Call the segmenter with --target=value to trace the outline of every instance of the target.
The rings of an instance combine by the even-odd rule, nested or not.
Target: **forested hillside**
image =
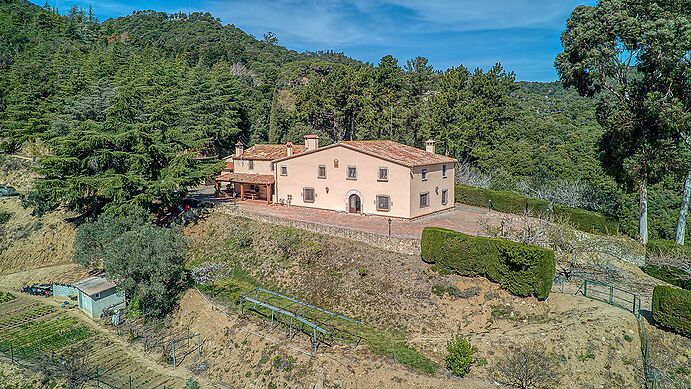
[[[0,143],[3,153],[22,153],[37,158],[37,170],[42,176],[24,202],[42,212],[63,203],[80,212],[99,212],[102,208],[137,203],[154,211],[176,202],[188,187],[218,170],[217,158],[229,155],[234,142],[301,142],[303,134],[317,133],[324,144],[344,139],[390,139],[420,147],[426,138],[435,138],[439,152],[453,156],[484,177],[491,187],[537,195],[577,187],[578,206],[621,217],[626,232],[635,233],[636,199],[624,193],[603,171],[598,153],[598,142],[603,133],[595,119],[595,102],[557,84],[515,82],[513,73],[498,65],[486,71],[457,67],[442,71],[433,69],[423,57],[402,61],[385,55],[378,64],[366,64],[332,52],[300,53],[283,48],[271,33],[259,40],[230,25],[224,25],[208,13],[172,14],[143,11],[124,17],[98,22],[87,10],[73,9],[61,16],[50,8],[41,8],[22,0],[0,0]],[[682,185],[676,178],[650,190],[651,236],[672,237]]]

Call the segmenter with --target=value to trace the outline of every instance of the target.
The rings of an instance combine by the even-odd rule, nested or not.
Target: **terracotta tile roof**
[[[274,184],[275,180],[273,175],[261,174],[255,174],[233,173],[225,173],[227,174],[222,174],[216,177],[214,181],[221,182],[232,182],[261,185]]]
[[[226,162],[226,166],[225,166],[224,170],[234,171],[234,162]]]
[[[370,155],[397,163],[405,166],[412,167],[446,163],[456,163],[456,160],[450,157],[433,153],[420,149],[389,140],[366,140],[364,141],[342,141],[338,143],[343,146],[351,149],[363,152]]]
[[[252,160],[272,160],[287,157],[287,148],[285,144],[257,144],[247,149],[238,157],[235,159]],[[293,145],[293,154],[297,154],[305,151],[305,147],[302,145]]]

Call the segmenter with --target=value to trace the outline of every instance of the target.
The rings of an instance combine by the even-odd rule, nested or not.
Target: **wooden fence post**
[[[173,364],[174,370],[176,367],[176,363],[175,346],[175,342],[176,341],[172,340],[172,348]]]

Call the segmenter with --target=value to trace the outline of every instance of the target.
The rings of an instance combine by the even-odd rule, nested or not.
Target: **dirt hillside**
[[[485,279],[438,274],[417,257],[386,252],[367,245],[222,215],[214,215],[207,220],[186,230],[193,243],[189,266],[193,268],[212,262],[227,265],[228,275],[207,294],[231,308],[233,302],[223,296],[236,296],[246,283],[257,283],[362,320],[369,325],[401,337],[440,367],[432,376],[393,362],[393,356],[370,353],[368,346],[323,348],[312,360],[302,353],[309,350],[307,339],[280,347],[247,331],[285,342],[281,328],[269,329],[257,318],[239,319],[232,309],[227,317],[213,310],[205,299],[190,293],[183,300],[176,322],[194,325],[214,345],[208,375],[223,382],[264,385],[269,382],[294,387],[307,387],[314,384],[325,387],[488,387],[494,385],[496,362],[517,344],[531,342],[544,345],[544,351],[554,353],[562,387],[607,388],[640,386],[642,363],[635,317],[626,311],[572,295],[555,293],[546,301],[512,296]],[[478,350],[475,364],[466,379],[453,378],[443,366],[447,340],[456,332],[465,335]],[[278,371],[268,362],[277,356],[279,361],[289,357],[296,358],[288,375]]]

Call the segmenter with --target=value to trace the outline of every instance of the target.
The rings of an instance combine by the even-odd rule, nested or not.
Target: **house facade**
[[[283,145],[256,145],[247,150],[237,149],[233,158],[234,172],[225,178],[239,180],[232,183],[234,192],[245,198],[247,187],[261,199],[288,206],[298,206],[345,212],[353,214],[367,214],[410,219],[453,208],[454,204],[454,177],[456,161],[452,158],[434,153],[434,141],[428,141],[424,150],[387,140],[363,141],[343,141],[319,148],[317,135],[307,135],[305,139],[305,145],[299,148],[291,144]],[[249,181],[265,183],[258,187]],[[264,159],[257,159],[263,149]]]

